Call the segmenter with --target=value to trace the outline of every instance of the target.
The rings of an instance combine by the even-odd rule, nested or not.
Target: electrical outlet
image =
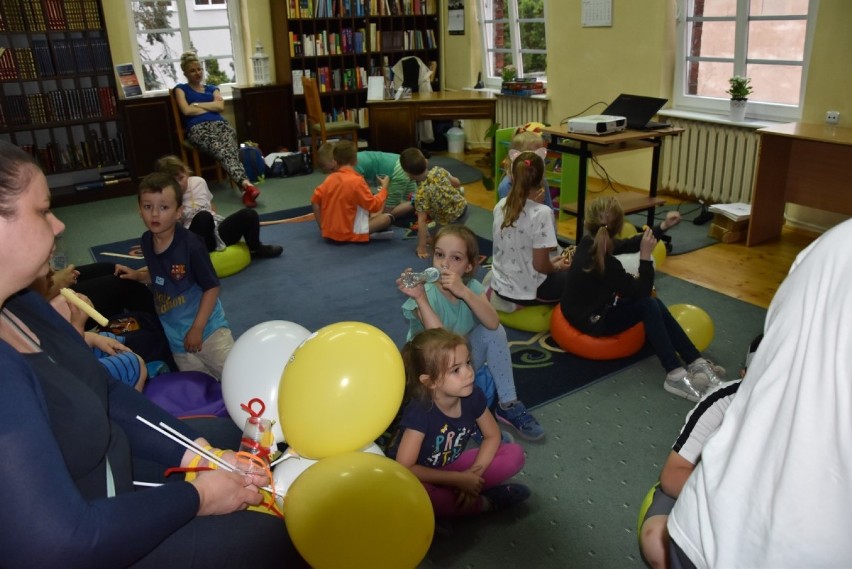
[[[827,124],[833,125],[837,125],[839,122],[840,111],[827,111],[825,116],[825,120]]]

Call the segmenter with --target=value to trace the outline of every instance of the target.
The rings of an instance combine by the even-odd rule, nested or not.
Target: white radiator
[[[758,136],[754,129],[731,126],[671,117],[667,117],[673,126],[686,129],[680,136],[664,137],[660,174],[660,189],[718,203],[750,202],[758,153]]]
[[[534,122],[546,123],[547,106],[549,101],[546,99],[512,96],[498,96],[496,106],[496,116],[495,121],[500,124],[502,128],[521,126],[527,123]]]

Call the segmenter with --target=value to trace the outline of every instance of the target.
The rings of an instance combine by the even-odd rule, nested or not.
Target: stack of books
[[[713,223],[709,230],[708,235],[724,243],[734,243],[743,240],[747,234],[751,208],[750,204],[744,203],[733,203],[731,204],[716,204],[709,207],[708,211],[714,214]]]
[[[532,78],[517,78],[512,81],[503,81],[501,88],[501,94],[515,96],[526,96],[537,95],[546,93],[546,89],[543,83]]]

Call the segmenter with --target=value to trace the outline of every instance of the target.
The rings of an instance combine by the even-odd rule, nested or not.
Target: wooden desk
[[[759,129],[760,145],[757,173],[752,196],[752,204],[747,241],[749,247],[780,236],[784,220],[784,209],[788,202],[852,216],[852,188],[849,181],[852,176],[852,128],[802,123],[791,123],[774,127]]]
[[[409,99],[374,101],[368,101],[370,129],[369,145],[371,149],[397,153],[407,148],[417,146],[416,121],[431,120],[486,119],[493,122],[495,118],[496,98],[494,94],[480,91],[442,91],[430,93],[414,93]]]
[[[551,136],[549,149],[562,153],[562,179],[560,193],[560,210],[577,217],[576,243],[582,239],[584,219],[588,170],[588,158],[608,154],[652,148],[652,163],[648,197],[634,197],[618,200],[624,203],[625,213],[648,210],[647,221],[648,225],[654,225],[655,207],[664,203],[657,195],[661,146],[663,137],[677,135],[684,131],[680,128],[671,128],[649,131],[628,130],[603,136],[570,133],[560,128],[546,128],[542,131]],[[577,158],[566,160],[566,155]]]

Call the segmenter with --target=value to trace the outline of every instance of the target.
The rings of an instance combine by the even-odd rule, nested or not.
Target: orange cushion
[[[643,347],[645,340],[644,326],[641,322],[626,330],[616,335],[596,337],[584,334],[569,324],[562,313],[558,305],[552,312],[551,321],[551,335],[558,345],[565,351],[587,359],[600,360],[616,359],[632,355],[637,352]]]

